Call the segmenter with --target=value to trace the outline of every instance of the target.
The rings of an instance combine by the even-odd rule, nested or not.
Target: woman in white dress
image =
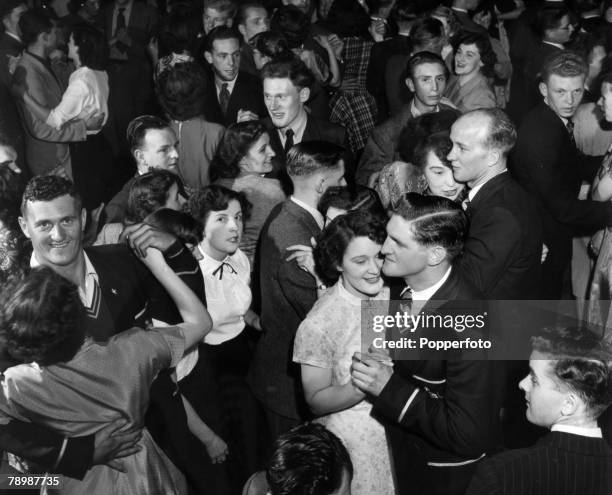
[[[320,278],[336,283],[320,297],[298,329],[294,346],[293,360],[301,364],[302,382],[306,401],[321,423],[343,440],[354,464],[354,475],[351,486],[352,495],[386,495],[395,493],[388,447],[384,427],[370,415],[371,405],[363,394],[352,384],[350,377],[351,360],[354,353],[367,351],[370,343],[362,340],[361,315],[362,302],[379,298],[382,304],[390,298],[388,288],[384,287],[381,275],[382,258],[380,251],[386,235],[384,220],[363,211],[353,211],[335,218],[322,232],[314,252],[315,261]]]

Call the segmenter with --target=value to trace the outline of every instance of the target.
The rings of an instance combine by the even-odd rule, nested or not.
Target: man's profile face
[[[526,414],[527,419],[533,424],[547,428],[550,428],[562,415],[561,411],[565,402],[567,391],[562,388],[564,387],[553,379],[553,371],[551,367],[555,362],[535,350],[530,357],[530,373],[519,383],[519,387],[525,394],[525,398],[527,407]]]
[[[239,25],[239,29],[245,40],[248,41],[257,34],[270,30],[269,29],[270,22],[268,14],[265,8],[259,7],[248,8],[245,16],[244,23]]]
[[[24,234],[31,240],[36,259],[41,264],[52,268],[67,266],[75,262],[78,258],[82,249],[82,237],[86,213],[84,209],[78,210],[75,199],[67,194],[49,201],[27,201],[24,216],[19,218],[19,223]]]
[[[237,77],[240,64],[240,45],[237,38],[230,38],[228,39],[216,40],[213,42],[211,52],[206,52],[205,55],[208,62],[212,65],[215,75],[222,81],[232,81]]]
[[[561,18],[557,27],[553,29],[547,30],[547,39],[555,43],[564,44],[570,41],[574,28],[568,15],[566,15]]]
[[[585,77],[584,75],[569,77],[563,77],[556,74],[551,74],[546,82],[541,82],[539,86],[540,90],[545,102],[559,117],[566,118],[571,118],[575,113],[582,100],[584,91]]]
[[[298,89],[289,78],[267,78],[263,80],[264,101],[274,126],[281,129],[287,128],[293,123],[300,113],[306,100],[308,99],[309,91],[306,89]]]
[[[471,187],[487,174],[488,169],[489,149],[484,145],[488,131],[488,123],[484,117],[480,116],[466,116],[457,120],[451,128],[450,138],[452,142],[452,148],[447,158],[451,163],[455,180],[459,182],[465,182]]]
[[[446,72],[444,67],[437,63],[424,63],[416,67],[413,76],[407,79],[407,83],[410,90],[415,93],[415,97],[424,105],[429,106],[434,106],[438,105],[444,92],[446,85]]]
[[[179,155],[177,150],[178,144],[174,131],[170,128],[162,129],[149,129],[146,133],[144,138],[142,147],[136,151],[137,161],[151,169],[162,169],[177,173],[178,159]]]
[[[386,227],[387,236],[381,250],[384,260],[382,271],[386,276],[403,278],[421,273],[428,267],[428,248],[422,245],[416,240],[412,230],[412,222],[405,220],[399,215],[393,214]]]

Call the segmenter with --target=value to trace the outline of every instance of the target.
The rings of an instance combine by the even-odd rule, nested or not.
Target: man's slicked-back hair
[[[392,207],[392,214],[400,216],[406,221],[411,222],[412,232],[416,241],[420,244],[428,247],[439,245],[446,249],[448,258],[451,262],[462,253],[468,230],[468,218],[459,204],[447,198],[436,196],[427,196],[416,193],[407,193]]]
[[[232,39],[236,39],[239,45],[243,44],[242,43],[242,37],[237,31],[232,28],[223,25],[214,28],[210,31],[206,38],[205,47],[205,51],[212,53],[213,46],[215,41],[218,41]]]
[[[147,131],[151,129],[161,130],[162,129],[170,128],[168,122],[156,116],[148,115],[143,115],[133,119],[128,125],[126,133],[126,137],[132,154],[136,150],[142,147]]]
[[[547,328],[545,334],[532,338],[533,350],[543,354],[546,358],[551,360],[551,374],[553,379],[557,383],[568,388],[579,395],[586,405],[592,417],[597,418],[612,404],[612,347],[598,335],[586,329],[567,327]]]
[[[406,68],[406,75],[414,81],[414,77],[416,69],[418,66],[426,64],[439,64],[443,68],[445,76],[448,78],[449,74],[448,68],[443,59],[439,55],[432,52],[426,51],[418,52],[411,56],[407,63]]]
[[[294,60],[286,61],[273,61],[268,63],[262,68],[261,75],[261,79],[281,79],[286,78],[290,79],[293,85],[299,90],[305,88],[310,88],[315,82],[313,74],[304,63],[303,61],[296,57]]]
[[[35,42],[41,33],[50,33],[53,28],[53,22],[50,16],[46,10],[41,8],[37,8],[26,11],[21,17],[19,21],[19,28],[21,31],[21,35],[22,41],[26,47]]]
[[[336,168],[344,157],[345,150],[341,146],[325,141],[309,141],[300,143],[292,147],[287,154],[286,166],[287,172],[290,177],[300,177],[304,178],[309,177],[322,170]]]
[[[588,65],[584,57],[578,53],[566,49],[547,58],[544,63],[540,72],[540,80],[546,83],[552,75],[568,78],[572,77],[585,76],[588,74]]]
[[[42,176],[36,176],[29,180],[24,191],[21,203],[21,215],[25,216],[27,202],[48,202],[60,197],[67,195],[74,199],[76,209],[80,212],[82,205],[82,200],[74,185],[74,183],[67,179],[56,175],[46,175]]]
[[[506,113],[502,110],[498,108],[491,108],[487,109],[479,109],[464,113],[461,118],[468,116],[475,116],[480,115],[488,118],[489,124],[487,138],[483,144],[490,149],[496,149],[501,151],[503,156],[507,156],[510,151],[515,145],[517,138],[517,133],[515,125]]]
[[[343,473],[348,472],[349,482],[353,475],[353,465],[349,454],[340,439],[322,425],[315,423],[307,423],[298,426],[279,436],[275,443],[274,453],[266,471],[266,475],[271,495],[330,495],[339,490],[342,485]]]

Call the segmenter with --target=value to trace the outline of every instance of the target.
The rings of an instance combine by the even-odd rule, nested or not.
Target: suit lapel
[[[309,115],[307,115],[307,121],[305,129],[302,138],[302,142],[310,141],[321,140],[321,135],[319,127],[315,119]]]

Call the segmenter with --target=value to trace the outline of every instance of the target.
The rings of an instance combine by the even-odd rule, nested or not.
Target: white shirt
[[[79,286],[78,289],[79,296],[84,306],[90,307],[92,303],[94,295],[94,289],[95,283],[99,283],[99,278],[97,273],[86,253],[83,251],[85,263],[85,283],[84,287]],[[35,256],[35,252],[33,252],[31,256],[30,263],[31,268],[42,266]]]
[[[232,255],[227,257],[222,261],[215,260],[204,252],[202,247],[198,244],[198,249],[202,256],[199,264],[204,278],[207,308],[213,323],[212,330],[206,336],[203,342],[213,345],[217,345],[236,337],[243,331],[245,324],[244,316],[250,307],[252,298],[250,287],[250,264],[247,256],[239,249]]]
[[[304,202],[296,198],[292,195],[290,198],[293,202],[304,209],[309,212],[316,222],[321,229],[322,230],[324,226],[325,219],[321,213],[317,209],[312,207]]]
[[[565,49],[563,45],[558,43],[543,40],[543,43],[545,43],[559,48],[563,50]]]
[[[447,270],[442,278],[438,282],[431,286],[427,288],[420,291],[413,290],[412,293],[413,304],[412,307],[412,314],[417,315],[420,311],[431,298],[446,281],[450,275],[452,270],[452,266],[447,269]]]
[[[593,428],[588,428],[569,425],[557,424],[552,426],[551,431],[558,431],[587,437],[596,438],[602,438],[602,431],[599,427]]]
[[[215,83],[217,98],[220,103],[220,99],[219,97],[222,87],[223,84],[227,84],[227,88],[230,95],[231,97],[232,92],[237,80],[238,74],[237,74],[235,78],[231,81],[220,81],[215,78]]]
[[[94,70],[85,67],[81,67],[74,71],[70,76],[68,87],[64,93],[58,106],[51,110],[46,121],[48,125],[59,130],[65,123],[73,119],[86,119],[93,115],[105,114],[103,126],[108,118],[108,101],[109,91],[108,76],[106,72]],[[96,134],[100,130],[88,130],[86,134]]]
[[[280,140],[283,147],[285,146],[286,138],[285,132],[290,128],[294,131],[293,140],[294,144],[297,144],[301,142],[304,134],[307,122],[307,116],[306,112],[302,108],[301,112],[301,116],[292,123],[292,125],[285,129],[278,129]]]

